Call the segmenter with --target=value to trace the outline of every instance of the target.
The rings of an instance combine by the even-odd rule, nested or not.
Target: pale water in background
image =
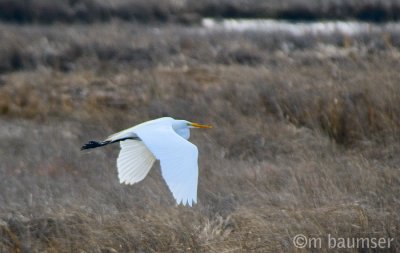
[[[279,32],[288,33],[296,36],[300,36],[308,34],[315,35],[328,35],[338,33],[351,36],[363,33],[382,32],[400,32],[400,22],[392,22],[379,24],[366,22],[352,21],[327,21],[305,22],[292,22],[269,19],[216,19],[206,18],[202,20],[202,27],[212,31],[237,31],[241,32],[246,31],[255,31],[269,33],[274,33]]]

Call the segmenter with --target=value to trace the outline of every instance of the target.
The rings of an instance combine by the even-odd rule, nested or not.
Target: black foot
[[[81,150],[90,149],[100,147],[106,145],[110,143],[109,141],[105,142],[89,141],[88,143],[84,144],[81,148]]]

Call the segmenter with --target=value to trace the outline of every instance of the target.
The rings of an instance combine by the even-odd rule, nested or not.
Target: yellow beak
[[[197,123],[190,123],[190,127],[191,126],[198,128],[212,128],[212,126],[210,125],[204,125]]]

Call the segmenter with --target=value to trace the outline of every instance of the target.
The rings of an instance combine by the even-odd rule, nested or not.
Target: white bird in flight
[[[91,141],[84,145],[81,150],[99,147],[116,142],[120,142],[121,149],[117,161],[118,175],[120,183],[133,184],[138,182],[144,179],[148,173],[156,159],[160,161],[162,175],[178,204],[191,205],[197,202],[198,168],[198,150],[196,146],[188,141],[190,134],[190,128],[212,128],[208,125],[204,125],[183,120],[177,120],[170,117],[164,117],[157,119],[148,121],[114,134],[110,136],[105,140],[101,142]]]

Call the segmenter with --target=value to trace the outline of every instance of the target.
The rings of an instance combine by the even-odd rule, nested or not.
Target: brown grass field
[[[400,60],[400,34],[387,32],[362,34],[352,37],[335,34],[328,36],[306,35],[298,37],[280,33],[268,34],[253,32],[210,32],[197,27],[178,24],[150,25],[113,20],[109,22],[85,24],[0,24],[0,252],[245,252],[400,252],[400,246]],[[129,186],[119,184],[116,170],[117,144],[88,152],[80,151],[80,146],[88,140],[100,140],[112,133],[143,121],[166,115],[214,125],[213,129],[192,131],[191,141],[199,147],[199,202],[193,208],[177,206],[162,178],[157,164],[142,182]],[[390,248],[329,249],[326,241],[329,236],[339,238],[393,238]],[[296,248],[292,240],[297,233],[322,240],[321,247]]]

